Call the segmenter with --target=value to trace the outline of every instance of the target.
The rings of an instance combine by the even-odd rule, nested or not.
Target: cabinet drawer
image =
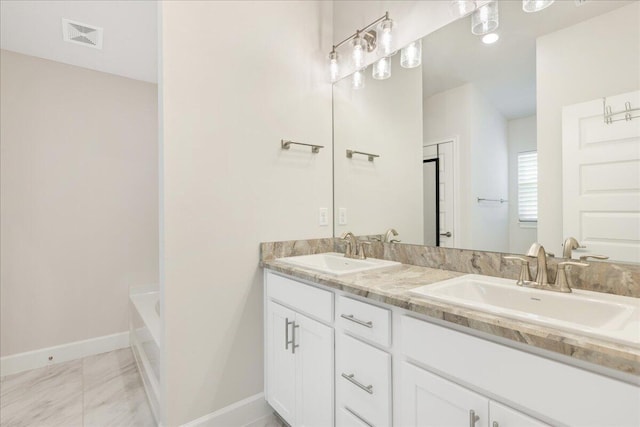
[[[336,414],[336,427],[372,427],[374,426],[361,416],[354,411],[349,408],[345,407],[339,407]]]
[[[336,382],[337,396],[336,407],[341,408],[348,408],[373,426],[379,427],[391,425],[391,356],[385,352],[344,334],[340,334],[337,350],[337,359]]]
[[[390,310],[382,308],[350,298],[339,296],[337,303],[337,320],[343,328],[353,334],[378,344],[389,347],[391,343],[391,335],[390,330],[391,318],[391,314]]]
[[[285,304],[295,309],[300,312],[305,313],[328,323],[333,322],[333,293],[287,278],[268,272],[266,277],[267,285],[267,297]]]

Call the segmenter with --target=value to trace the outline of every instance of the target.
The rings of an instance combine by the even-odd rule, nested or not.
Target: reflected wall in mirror
[[[500,1],[499,41],[489,45],[470,32],[470,17],[458,20],[422,39],[422,67],[407,69],[400,67],[399,53],[392,57],[391,78],[384,80],[371,79],[371,66],[365,70],[365,88],[353,89],[351,75],[334,84],[334,178],[335,236],[349,230],[358,235],[381,236],[391,227],[400,232],[396,239],[409,243],[524,254],[531,243],[539,241],[550,251],[561,257],[565,238],[575,236],[583,247],[572,250],[573,258],[598,253],[619,261],[640,262],[640,118],[606,124],[603,117],[603,97],[614,111],[624,109],[628,100],[634,109],[640,106],[640,1],[595,1],[578,6],[573,2],[557,2],[539,13],[523,13],[520,1]],[[347,149],[380,155],[371,161],[367,156],[346,156]]]

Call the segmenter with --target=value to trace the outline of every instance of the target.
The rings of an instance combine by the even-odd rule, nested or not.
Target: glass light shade
[[[339,69],[338,56],[337,52],[333,51],[330,54],[329,59],[330,75],[331,81],[336,81],[338,77],[339,73]]]
[[[372,75],[373,79],[380,80],[388,79],[391,75],[391,58],[385,56],[372,65]]]
[[[475,10],[477,6],[475,0],[453,0],[450,4],[450,9],[451,13],[454,17],[459,18],[465,16],[469,14]]]
[[[546,8],[552,4],[556,0],[522,0],[522,7],[523,11],[528,12],[537,12]]]
[[[353,74],[352,79],[352,88],[355,90],[363,89],[365,86],[365,74],[364,70],[358,70]]]
[[[495,31],[499,25],[498,1],[493,1],[486,4],[477,9],[472,15],[471,32],[476,35],[483,35]]]
[[[366,41],[359,35],[354,38],[352,43],[353,47],[352,55],[353,65],[357,70],[361,69],[365,63],[366,45]]]
[[[405,47],[401,51],[401,66],[404,68],[413,68],[417,67],[421,65],[422,53],[422,44],[421,40],[416,40]]]
[[[394,22],[390,19],[386,19],[381,22],[379,29],[378,42],[378,46],[379,51],[382,55],[387,56],[392,53],[392,41],[393,37],[392,33],[394,26]]]

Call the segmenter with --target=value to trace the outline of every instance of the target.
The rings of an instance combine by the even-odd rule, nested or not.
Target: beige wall
[[[163,102],[163,192],[163,304],[165,316],[165,371],[166,425],[176,426],[263,391],[263,303],[262,270],[258,267],[260,241],[331,237],[332,227],[318,225],[318,207],[332,208],[331,145],[331,92],[325,60],[331,48],[331,2],[313,1],[288,2],[246,1],[242,2],[162,2],[161,90]],[[292,147],[288,152],[279,148],[281,138],[326,146],[314,155],[309,148]]]
[[[0,228],[1,298],[0,338],[3,356],[119,332],[127,330],[128,285],[157,283],[158,260],[157,105],[156,85],[1,50],[0,88],[1,96],[0,112],[1,186]]]
[[[504,251],[508,250],[508,208],[506,204],[487,203],[479,204],[475,198],[506,198],[508,183],[506,128],[506,122],[503,117],[472,84],[467,84],[438,93],[424,100],[424,139],[426,143],[441,142],[457,137],[459,161],[457,170],[454,169],[455,191],[455,214],[454,247],[483,250]]]
[[[518,203],[518,154],[524,152],[537,150],[536,127],[536,115],[510,120],[507,125],[508,129],[509,182],[509,252],[514,253],[526,253],[530,245],[537,241],[537,225],[525,224],[519,224]]]
[[[336,236],[350,230],[357,235],[383,234],[388,228],[395,228],[399,233],[398,239],[405,243],[423,244],[424,238],[423,227],[422,130],[422,68],[405,69],[400,66],[400,54],[392,57],[392,77],[385,80],[374,80],[371,76],[371,66],[366,69],[366,88],[359,90],[351,89],[352,79],[348,77],[336,83],[334,89],[334,200],[337,208],[347,208],[347,225],[336,225]],[[346,148],[381,155],[371,163],[366,157],[355,155],[352,159],[346,158]]]
[[[537,40],[537,121],[539,176],[539,208],[538,239],[550,252],[561,253],[564,238],[562,225],[562,107],[635,90],[640,89],[640,1],[581,23],[542,37]]]

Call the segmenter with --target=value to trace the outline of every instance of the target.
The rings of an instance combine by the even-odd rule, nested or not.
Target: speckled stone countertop
[[[417,287],[464,275],[464,273],[405,264],[381,270],[349,274],[337,277],[290,265],[275,259],[266,259],[261,262],[262,267],[297,278],[326,286],[375,301],[399,307],[410,311],[500,337],[571,357],[635,376],[640,381],[640,349],[609,342],[604,340],[568,332],[470,309],[429,299],[412,297],[407,291]]]

